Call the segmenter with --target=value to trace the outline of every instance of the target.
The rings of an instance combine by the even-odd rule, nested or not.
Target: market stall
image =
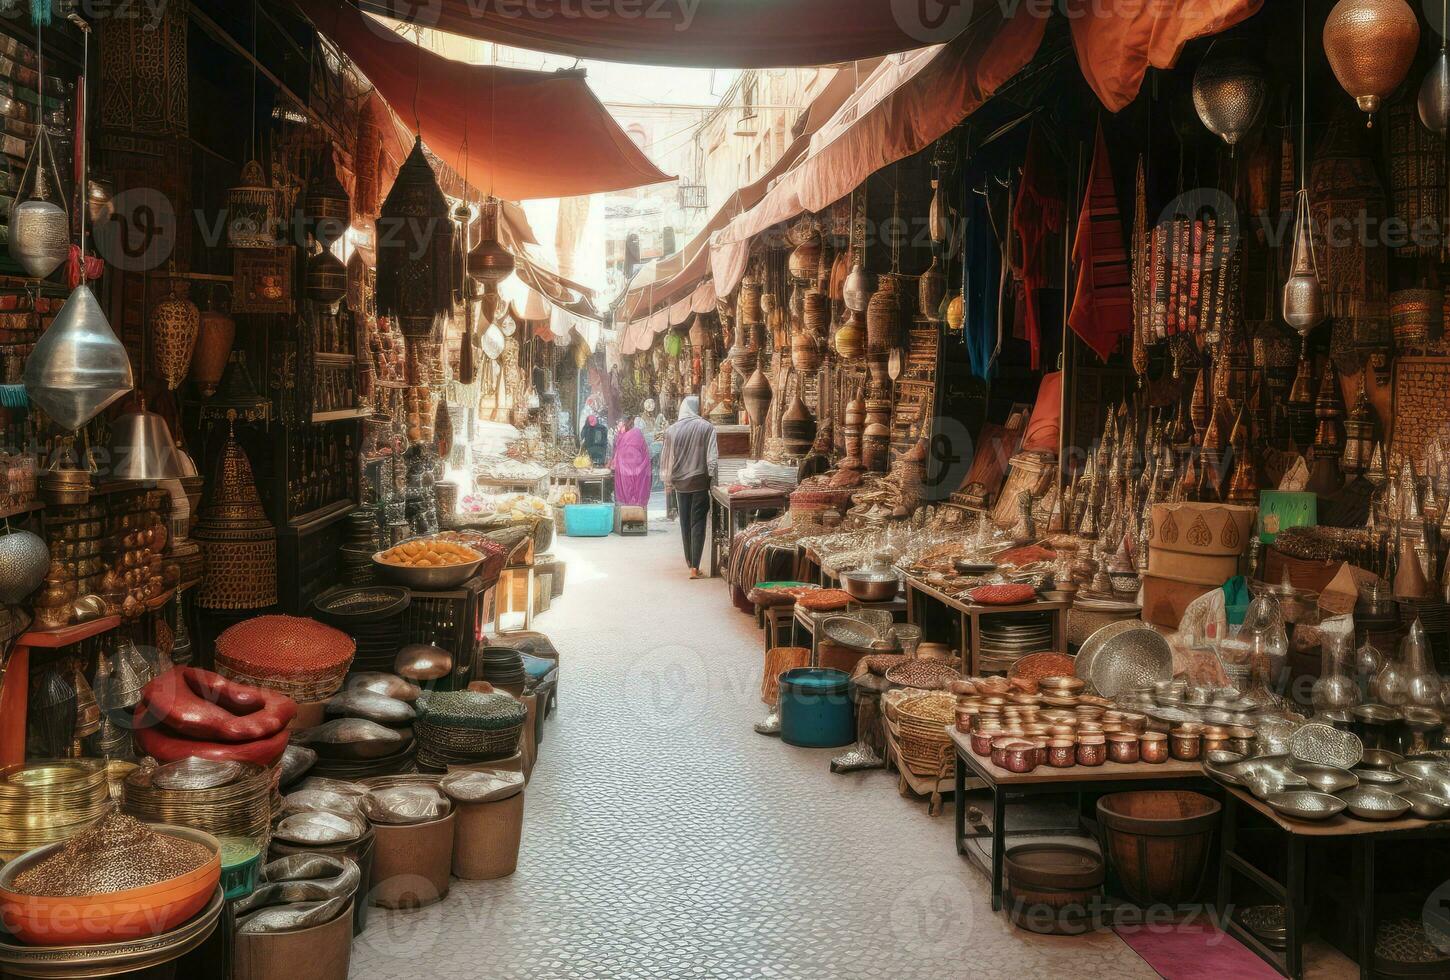
[[[827,663],[849,679],[859,724],[829,727],[853,749],[834,760],[837,772],[883,763],[924,794],[955,791],[960,850],[973,792],[988,788],[993,802],[972,836],[988,836],[995,897],[1016,850],[1005,839],[1006,797],[1100,796],[1148,824],[1179,815],[1210,837],[1251,809],[1290,839],[1368,835],[1383,843],[1358,854],[1351,900],[1303,909],[1302,854],[1285,891],[1243,858],[1225,856],[1220,901],[1227,915],[1244,906],[1229,878],[1245,877],[1259,904],[1232,926],[1281,971],[1298,976],[1306,936],[1336,944],[1367,972],[1436,963],[1434,936],[1401,943],[1399,906],[1436,887],[1386,830],[1400,827],[1434,842],[1449,788],[1446,421],[1438,391],[1445,355],[1446,60],[1434,11],[1399,2],[1338,2],[1141,11],[1080,11],[1068,20],[987,14],[944,45],[887,57],[824,121],[786,170],[709,233],[634,282],[616,311],[629,321],[625,367],[647,391],[698,392],[711,422],[749,427],[752,464],[716,481],[717,531],[732,599],[766,629],[763,734],[791,733],[811,686],[783,695],[772,682]],[[1111,893],[1141,907],[1168,895],[1128,885],[1165,867],[1128,869],[1124,852],[1091,847],[1094,864],[1060,895],[1064,905]],[[1216,859],[1207,846],[1173,901],[1205,898]],[[1041,896],[1051,859],[1018,861],[1023,888]],[[1074,834],[1118,817],[1083,807],[1066,822]],[[1046,932],[1083,923],[1051,914],[1035,925],[1018,904],[1013,921]],[[1371,873],[1377,859],[1403,872],[1392,888]]]

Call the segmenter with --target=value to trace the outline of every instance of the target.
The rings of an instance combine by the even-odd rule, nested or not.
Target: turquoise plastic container
[[[613,504],[571,504],[564,507],[564,515],[565,535],[572,537],[599,537],[611,535],[613,529],[615,508]]]
[[[856,738],[854,707],[849,690],[849,675],[839,670],[807,667],[789,670],[779,677],[779,707],[782,741],[794,746],[815,748],[836,747],[853,743]]]

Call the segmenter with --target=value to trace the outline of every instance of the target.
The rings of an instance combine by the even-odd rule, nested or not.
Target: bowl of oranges
[[[410,540],[374,554],[372,559],[380,577],[387,582],[420,591],[436,591],[456,588],[477,573],[485,555],[456,542],[425,537]]]

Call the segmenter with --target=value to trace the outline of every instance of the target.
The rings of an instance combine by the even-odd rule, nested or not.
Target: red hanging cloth
[[[1077,285],[1069,320],[1070,327],[1104,361],[1132,329],[1132,309],[1129,260],[1123,232],[1123,224],[1104,133],[1099,120],[1093,162],[1073,245],[1073,260],[1077,270]]]
[[[1046,158],[1041,136],[1034,121],[1029,137],[1020,186],[1012,217],[1013,229],[1019,240],[1024,305],[1022,325],[1025,337],[1030,345],[1032,370],[1040,369],[1041,339],[1039,291],[1046,286],[1050,278],[1052,257],[1047,245],[1049,238],[1062,232],[1064,224],[1064,206],[1054,179],[1052,162]]]

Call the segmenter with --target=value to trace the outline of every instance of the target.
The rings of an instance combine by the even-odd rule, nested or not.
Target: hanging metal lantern
[[[962,294],[956,293],[947,305],[945,313],[945,321],[949,329],[955,332],[961,331],[964,324],[964,302]]]
[[[323,152],[322,169],[309,185],[303,197],[303,216],[315,239],[327,250],[345,233],[351,222],[350,201],[346,191],[337,176],[331,150],[327,149]]]
[[[347,290],[347,268],[330,249],[325,248],[308,259],[304,283],[304,291],[306,298],[327,308],[330,313],[335,313]]]
[[[1235,146],[1262,118],[1270,83],[1264,67],[1258,60],[1227,50],[1211,51],[1200,64],[1195,74],[1192,87],[1193,104],[1204,125],[1231,146]]]
[[[112,435],[111,452],[116,461],[111,476],[116,479],[147,482],[182,478],[183,468],[168,426],[162,417],[147,410],[143,399],[139,399],[135,410],[125,413],[115,420],[111,427]]]
[[[253,159],[243,166],[240,176],[241,183],[229,189],[226,194],[227,233],[229,247],[241,249],[274,247],[277,243],[275,231],[278,205],[278,194],[268,180],[261,164]]]
[[[200,311],[187,295],[188,283],[182,278],[172,280],[172,293],[153,307],[150,317],[152,344],[158,370],[169,390],[176,390],[185,378],[194,353],[200,325]]]
[[[1372,114],[1378,110],[1382,100],[1392,94],[1404,80],[1411,66],[1420,39],[1420,29],[1414,10],[1403,0],[1341,0],[1328,15],[1323,34],[1325,52],[1335,76],[1363,112]]]
[[[1282,295],[1282,313],[1284,321],[1304,338],[1326,317],[1326,306],[1323,288],[1320,278],[1312,224],[1312,213],[1307,189],[1300,189],[1298,196],[1291,273],[1284,285]]]
[[[420,138],[398,173],[378,218],[377,275],[378,313],[394,318],[405,338],[414,340],[430,338],[436,325],[451,312],[453,269],[453,225],[449,219],[450,210],[423,149]]]
[[[789,275],[798,282],[803,283],[814,280],[818,276],[821,251],[821,240],[819,235],[813,231],[791,253],[788,260]]]
[[[871,295],[870,278],[866,272],[861,258],[858,254],[842,288],[841,298],[848,310],[864,313]]]
[[[44,539],[29,531],[15,530],[0,535],[0,603],[15,605],[21,603],[42,585],[50,565],[50,554]]]
[[[931,182],[933,193],[929,206],[928,221],[929,234],[933,243],[937,245],[944,245],[948,240],[950,224],[945,193],[938,178],[933,178]]]
[[[497,360],[503,352],[506,342],[503,333],[496,324],[490,324],[483,332],[481,343],[484,354],[491,360]]]
[[[1450,131],[1450,53],[1443,44],[1423,82],[1418,97],[1418,111],[1420,119],[1425,127],[1443,137]]]
[[[860,312],[853,310],[849,310],[846,317],[834,337],[835,348],[840,357],[847,360],[853,360],[860,357],[865,351],[865,333],[860,324]]]
[[[40,337],[26,362],[23,379],[28,398],[56,423],[69,431],[79,428],[133,388],[132,369],[124,347],[113,332],[89,287],[83,284],[76,287],[50,326]]]
[[[216,390],[228,360],[235,335],[235,322],[226,311],[214,309],[209,309],[200,313],[198,334],[190,367],[190,377],[203,397],[210,397]]]
[[[499,201],[495,198],[489,198],[484,202],[481,217],[481,238],[468,253],[467,262],[468,275],[489,284],[497,284],[514,272],[516,263],[513,255],[500,243],[498,235]]]
[[[9,216],[9,250],[12,257],[33,278],[46,278],[67,258],[69,247],[69,221],[48,131],[43,125],[37,134],[19,186],[23,192],[30,187],[30,197],[14,205]]]

